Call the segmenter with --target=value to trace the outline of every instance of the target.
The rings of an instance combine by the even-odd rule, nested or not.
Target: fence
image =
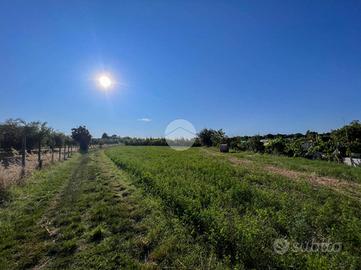
[[[40,153],[39,155],[39,150],[24,151],[20,154],[14,150],[10,152],[0,151],[0,189],[3,189],[13,184],[18,184],[22,182],[25,176],[29,174],[32,170],[40,169],[44,166],[69,158],[73,153],[78,151],[78,147],[68,146],[69,147],[55,148],[53,149],[49,148],[41,149]]]
[[[79,151],[79,146],[64,146],[66,147],[54,148],[42,148],[39,156],[39,151],[40,150],[36,149],[29,151],[20,150],[20,154],[17,150],[8,151],[4,151],[0,149],[0,190],[4,189],[13,184],[17,184],[22,183],[25,177],[31,172],[37,169],[42,169],[42,167],[69,158],[73,153]],[[104,145],[94,144],[89,147],[91,149],[106,148],[120,144],[114,144]]]

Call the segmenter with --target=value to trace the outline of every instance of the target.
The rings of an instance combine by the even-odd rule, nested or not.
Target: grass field
[[[304,172],[315,173],[320,176],[325,176],[334,177],[339,179],[355,181],[361,184],[361,168],[357,167],[346,166],[346,165],[333,162],[324,161],[320,160],[311,160],[303,158],[295,158],[291,157],[281,156],[266,154],[261,154],[250,152],[240,152],[238,153],[231,153],[231,155],[241,159],[252,161],[260,165],[273,165],[288,169]]]
[[[14,186],[9,190],[6,202],[0,208],[0,269],[183,269],[266,269],[270,268],[323,269],[357,269],[361,264],[361,208],[360,170],[332,164],[245,153],[220,154],[211,149],[195,148],[181,153],[166,147],[116,147],[75,156],[70,160],[33,174],[23,186]],[[305,245],[313,241],[343,244],[340,252],[322,252],[290,251],[280,255],[274,249],[275,239],[285,239],[292,245],[296,244]]]

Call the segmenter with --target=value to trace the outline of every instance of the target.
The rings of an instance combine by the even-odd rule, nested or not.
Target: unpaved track
[[[14,210],[9,211],[15,220],[9,221],[9,228],[15,222],[21,222],[25,219],[32,219],[31,223],[27,223],[28,228],[21,228],[26,234],[23,239],[18,239],[19,230],[14,228],[14,238],[9,237],[2,241],[12,243],[7,248],[8,252],[0,262],[0,269],[91,269],[102,265],[106,268],[111,269],[115,267],[133,266],[137,268],[141,264],[145,265],[143,250],[130,249],[131,241],[143,234],[145,230],[138,224],[141,220],[134,211],[137,207],[137,203],[133,199],[131,195],[134,190],[123,181],[121,173],[117,174],[117,170],[112,170],[114,166],[102,151],[95,151],[63,164],[58,168],[53,168],[54,172],[67,168],[67,172],[61,175],[63,179],[59,180],[59,185],[53,187],[52,196],[46,200],[42,199],[42,209],[35,207],[39,214],[35,215],[31,212],[27,213],[27,206]],[[39,194],[25,204],[30,204],[43,198],[45,194]],[[22,212],[18,217],[20,221],[16,221],[15,211]],[[39,185],[52,185],[46,179]],[[45,178],[50,177],[44,170]]]
[[[134,220],[132,210],[136,207],[135,203],[128,198],[132,190],[122,183],[121,179],[111,172],[107,166],[106,158],[102,151],[96,151],[81,157],[80,162],[74,168],[68,183],[55,198],[42,220],[47,220],[49,237],[48,241],[52,251],[44,256],[33,269],[54,268],[91,268],[94,262],[94,267],[102,264],[106,265],[113,252],[122,256],[128,261],[125,265],[137,265],[140,261],[136,254],[128,253],[127,247],[120,244],[121,242],[125,243],[129,234],[133,233],[132,238],[142,231]],[[100,250],[101,241],[112,233],[113,243],[106,243]],[[120,267],[123,262],[118,259],[114,264]]]
[[[211,150],[203,149],[206,154],[208,155],[226,158],[232,164],[251,168],[255,168],[260,169],[268,173],[279,175],[295,181],[306,181],[315,186],[323,186],[331,189],[353,199],[360,200],[361,202],[361,185],[357,183],[345,180],[329,177],[316,175],[316,173],[311,173],[296,171],[279,167],[268,165],[261,166],[252,161],[247,159],[243,159],[228,155],[228,156],[221,153],[217,152]]]

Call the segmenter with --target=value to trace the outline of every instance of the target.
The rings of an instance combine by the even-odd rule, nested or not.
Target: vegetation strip
[[[17,194],[13,194],[13,201],[1,209],[2,221],[0,228],[2,236],[0,243],[0,268],[13,269],[31,268],[36,269],[90,269],[99,268],[106,269],[133,268],[157,269],[171,266],[178,269],[188,269],[195,265],[211,265],[218,266],[214,256],[207,254],[201,246],[193,240],[177,218],[164,211],[159,201],[134,188],[128,175],[119,169],[100,151],[94,151],[54,168],[50,171],[45,170],[34,175],[34,181],[29,181],[26,187],[16,187]],[[27,207],[40,201],[37,205],[30,212]],[[41,189],[35,188],[38,181]],[[21,197],[27,195],[25,203]],[[48,196],[46,200],[42,200],[43,196]]]
[[[319,176],[314,172],[298,171],[285,168],[282,164],[278,165],[280,166],[270,165],[266,163],[258,164],[254,161],[246,159],[238,158],[236,155],[238,154],[222,154],[211,149],[201,149],[208,155],[221,157],[225,158],[233,164],[243,166],[252,166],[261,170],[274,174],[283,176],[288,178],[292,180],[296,180],[298,181],[302,180],[310,182],[313,185],[320,186],[325,186],[337,192],[340,192],[349,197],[357,200],[361,200],[361,184],[352,181],[341,179],[334,178],[326,176]],[[349,170],[349,166],[343,165],[344,169]],[[326,164],[329,166],[334,166],[334,164]],[[359,168],[351,168],[356,170]]]
[[[50,167],[43,171],[36,171],[29,179],[24,186],[13,186],[9,191],[8,200],[0,209],[1,220],[0,225],[0,268],[11,269],[21,269],[28,268],[36,264],[39,259],[39,254],[46,253],[47,247],[43,239],[47,239],[48,233],[39,223],[60,188],[66,185],[74,165],[78,163],[79,157],[78,155],[69,160],[56,166]]]
[[[120,147],[106,150],[107,155],[122,169],[134,175],[135,184],[162,202],[165,207],[182,221],[185,227],[192,231],[192,235],[197,242],[206,244],[207,249],[215,252],[216,260],[226,268],[286,268],[291,265],[295,268],[329,269],[334,268],[356,268],[360,263],[361,236],[359,228],[361,224],[360,202],[322,186],[314,187],[305,181],[292,181],[282,176],[264,172],[255,167],[234,166],[220,157],[207,157],[198,149],[192,149],[185,152],[178,152],[162,147]],[[287,253],[280,256],[274,253],[273,246],[275,239],[286,239],[292,243],[306,244],[315,241],[327,239],[332,242],[342,242],[342,253]]]
[[[360,263],[361,235],[359,230],[361,223],[360,202],[321,186],[316,188],[306,182],[289,180],[285,177],[264,172],[253,166],[235,166],[220,156],[207,156],[199,149],[191,149],[185,152],[177,152],[165,147],[116,147],[91,152],[82,156],[78,155],[64,163],[35,173],[24,186],[13,187],[10,191],[10,201],[1,208],[0,268],[11,269],[117,269],[121,268],[146,269],[200,269],[287,268],[291,265],[295,268],[311,268],[318,269],[341,268],[356,269]],[[307,252],[276,254],[273,249],[274,239],[286,239],[291,243],[304,244],[325,239],[332,243],[342,242],[342,251],[337,253]]]

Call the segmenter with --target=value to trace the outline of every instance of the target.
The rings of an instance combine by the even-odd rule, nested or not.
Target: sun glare
[[[98,78],[98,83],[101,88],[105,90],[109,89],[113,84],[112,79],[107,75],[100,75]]]

